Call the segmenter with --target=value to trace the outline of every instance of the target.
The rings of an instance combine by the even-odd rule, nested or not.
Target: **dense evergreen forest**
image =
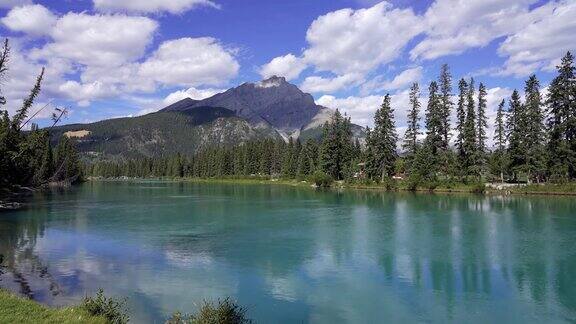
[[[31,123],[32,118],[46,106],[31,114],[31,110],[34,102],[40,92],[42,80],[44,76],[44,70],[42,70],[30,92],[29,96],[24,100],[22,105],[11,118],[6,110],[0,109],[0,194],[18,187],[26,186],[37,187],[44,185],[50,182],[74,182],[80,179],[81,166],[77,152],[71,140],[63,136],[55,148],[51,146],[49,135],[50,128],[41,130],[36,125]],[[8,40],[6,40],[0,54],[0,79],[5,81],[9,66],[10,50]],[[56,109],[53,113],[53,126],[66,114],[66,109]],[[7,104],[5,96],[0,96],[0,108]],[[30,131],[23,130],[30,123]]]
[[[308,140],[303,143],[291,139],[287,142],[269,139],[253,141],[234,147],[212,147],[192,156],[177,155],[158,159],[133,159],[120,162],[101,161],[85,165],[85,172],[91,176],[114,177],[231,177],[280,177],[290,179],[305,179],[312,175],[323,174],[337,180],[379,182],[387,183],[395,175],[405,178],[414,187],[424,185],[435,186],[444,182],[475,183],[488,181],[509,182],[566,182],[576,178],[576,84],[574,58],[569,51],[563,58],[544,98],[541,93],[541,85],[534,74],[525,81],[524,100],[516,89],[510,98],[499,103],[494,127],[495,131],[493,148],[488,147],[487,91],[485,85],[472,79],[459,79],[455,93],[448,65],[442,66],[438,80],[431,82],[428,88],[428,102],[422,114],[419,85],[415,82],[411,87],[407,129],[401,142],[401,153],[397,147],[398,141],[390,95],[386,95],[381,106],[374,115],[374,129],[367,129],[366,143],[352,142],[350,119],[337,111],[325,125],[322,140]]]

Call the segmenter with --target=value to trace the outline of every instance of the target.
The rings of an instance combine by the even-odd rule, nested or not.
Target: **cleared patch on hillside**
[[[68,131],[63,134],[65,136],[69,138],[82,138],[89,135],[91,132],[87,130],[79,130],[77,131]]]

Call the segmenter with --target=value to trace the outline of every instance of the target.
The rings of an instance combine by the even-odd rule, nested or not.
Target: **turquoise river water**
[[[203,300],[231,297],[247,308],[249,317],[260,323],[568,323],[576,321],[576,199],[567,197],[445,195],[348,191],[338,192],[277,185],[244,185],[137,181],[131,182],[90,182],[68,191],[36,195],[26,210],[0,214],[0,252],[4,260],[0,277],[0,286],[19,292],[46,304],[58,306],[78,303],[82,297],[103,288],[108,295],[125,297],[134,323],[161,323],[174,311],[193,312]]]

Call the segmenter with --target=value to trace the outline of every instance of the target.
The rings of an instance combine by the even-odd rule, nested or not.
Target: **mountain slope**
[[[253,125],[268,124],[283,133],[287,137],[293,135],[309,124],[316,115],[326,108],[316,105],[312,96],[303,92],[296,86],[289,83],[283,77],[273,77],[256,83],[246,83],[206,99],[199,101],[190,100],[185,103],[178,103],[167,107],[162,111],[183,111],[200,106],[222,107],[235,111],[237,115],[246,119]]]
[[[321,139],[323,124],[330,120],[334,111],[316,104],[312,96],[303,92],[296,86],[287,82],[284,78],[274,77],[255,83],[246,83],[203,100],[184,99],[170,105],[155,113],[137,117],[106,120],[94,123],[68,125],[54,128],[51,137],[55,139],[63,135],[76,138],[80,151],[92,156],[110,158],[169,155],[179,153],[190,155],[205,147],[216,145],[238,145],[252,139],[272,138],[277,139],[299,138],[303,141],[310,139]],[[364,129],[356,124],[351,126],[355,138],[365,138]]]
[[[106,120],[90,124],[75,124],[58,127],[51,132],[52,138],[56,139],[63,135],[76,138],[79,150],[92,157],[102,156],[106,158],[112,158],[171,155],[178,153],[190,155],[203,148],[214,145],[236,145],[252,139],[269,138],[281,138],[271,127],[254,127],[244,119],[237,117],[233,111],[224,108],[210,107],[197,107],[183,112],[159,112],[131,118],[123,118]]]

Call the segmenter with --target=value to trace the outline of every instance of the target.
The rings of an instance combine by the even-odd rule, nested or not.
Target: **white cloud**
[[[152,40],[152,36],[158,26],[157,22],[145,17],[131,17],[123,15],[89,15],[85,13],[69,13],[58,19],[56,24],[50,35],[54,41],[32,52],[33,58],[40,58],[48,60],[54,57],[68,59],[76,63],[91,66],[118,66],[141,57]]]
[[[203,38],[183,38],[164,42],[152,56],[141,65],[139,72],[139,76],[145,78],[149,78],[168,85],[184,85],[188,86],[209,85],[219,85],[225,83],[230,79],[236,76],[239,69],[239,65],[233,55],[233,51],[226,49],[214,38],[205,37]]]
[[[304,92],[319,93],[328,93],[332,92],[337,91],[352,84],[358,84],[362,80],[362,76],[358,74],[348,74],[344,75],[331,78],[327,78],[316,76],[307,77],[302,84],[301,88]]]
[[[106,12],[123,11],[141,13],[151,13],[168,12],[174,14],[182,13],[199,6],[206,6],[218,9],[221,7],[214,2],[209,0],[93,0],[95,9]]]
[[[303,70],[307,68],[306,63],[302,59],[297,57],[292,54],[286,54],[288,55],[277,57],[275,58],[268,63],[262,66],[260,71],[260,75],[265,79],[273,76],[283,76],[288,80],[292,80],[298,77]]]
[[[304,51],[304,58],[307,63],[312,64],[320,71],[330,71],[340,75],[352,73],[365,73],[379,66],[390,62],[398,57],[408,41],[422,31],[422,25],[419,19],[411,9],[394,9],[391,4],[384,1],[370,8],[357,10],[349,9],[338,10],[319,17],[313,22],[307,32],[306,38],[310,47]]]
[[[31,60],[25,55],[25,51],[22,49],[23,45],[21,40],[17,38],[10,38],[10,44],[11,50],[6,78],[2,84],[2,95],[6,97],[7,101],[7,105],[3,107],[12,115],[21,105],[22,99],[28,96],[30,91],[34,84],[39,73],[44,65],[38,63]],[[50,96],[58,92],[57,88],[62,81],[62,75],[66,72],[70,70],[69,66],[57,60],[54,60],[47,64],[42,84],[42,90],[37,101],[47,101]]]
[[[78,82],[69,80],[60,85],[59,90],[62,94],[66,95],[69,98],[77,101],[79,106],[89,106],[91,100],[99,99],[108,97],[115,94],[118,94],[118,90],[114,86],[105,84],[97,81],[92,83],[86,83],[82,84]]]
[[[498,74],[508,75],[525,76],[539,69],[553,70],[558,61],[567,51],[576,49],[576,8],[576,2],[572,1],[563,1],[553,7],[549,5],[541,11],[545,11],[548,13],[538,20],[515,34],[510,36],[503,42],[499,48],[498,53],[502,56],[508,57],[503,70]]]
[[[2,23],[11,30],[14,31],[22,32],[33,35],[42,35],[50,33],[56,21],[56,16],[42,5],[37,4],[35,5],[27,5],[14,8],[8,12],[7,16],[1,19]]]
[[[32,4],[32,1],[30,0],[0,0],[0,8],[12,8],[12,7],[25,5]]]
[[[214,95],[226,91],[223,89],[214,89],[210,88],[206,89],[199,89],[192,87],[185,90],[176,91],[170,94],[164,98],[163,103],[166,106],[179,101],[186,98],[190,98],[196,100],[200,100],[208,98]]]
[[[425,13],[424,18],[427,37],[413,48],[410,53],[412,59],[433,59],[444,56],[462,53],[468,49],[486,46],[494,39],[512,34],[523,29],[547,13],[547,9],[538,8],[531,11],[529,7],[538,1],[536,0],[511,0],[505,1],[495,0],[436,0]]]
[[[334,109],[339,109],[344,113],[351,117],[351,121],[359,125],[372,127],[373,123],[374,113],[381,105],[384,97],[373,95],[362,97],[351,96],[344,98],[339,98],[329,95],[324,95],[317,100],[316,103],[323,106]],[[397,128],[400,128],[406,124],[406,117],[409,105],[409,95],[408,91],[404,91],[391,96],[391,107],[394,109],[395,121]]]
[[[393,90],[404,89],[411,86],[415,82],[419,81],[422,77],[422,67],[417,67],[413,68],[407,69],[397,75],[391,80],[384,80],[383,76],[379,76],[363,84],[361,88],[361,93],[365,94],[370,93],[376,91],[378,92],[384,90]]]

